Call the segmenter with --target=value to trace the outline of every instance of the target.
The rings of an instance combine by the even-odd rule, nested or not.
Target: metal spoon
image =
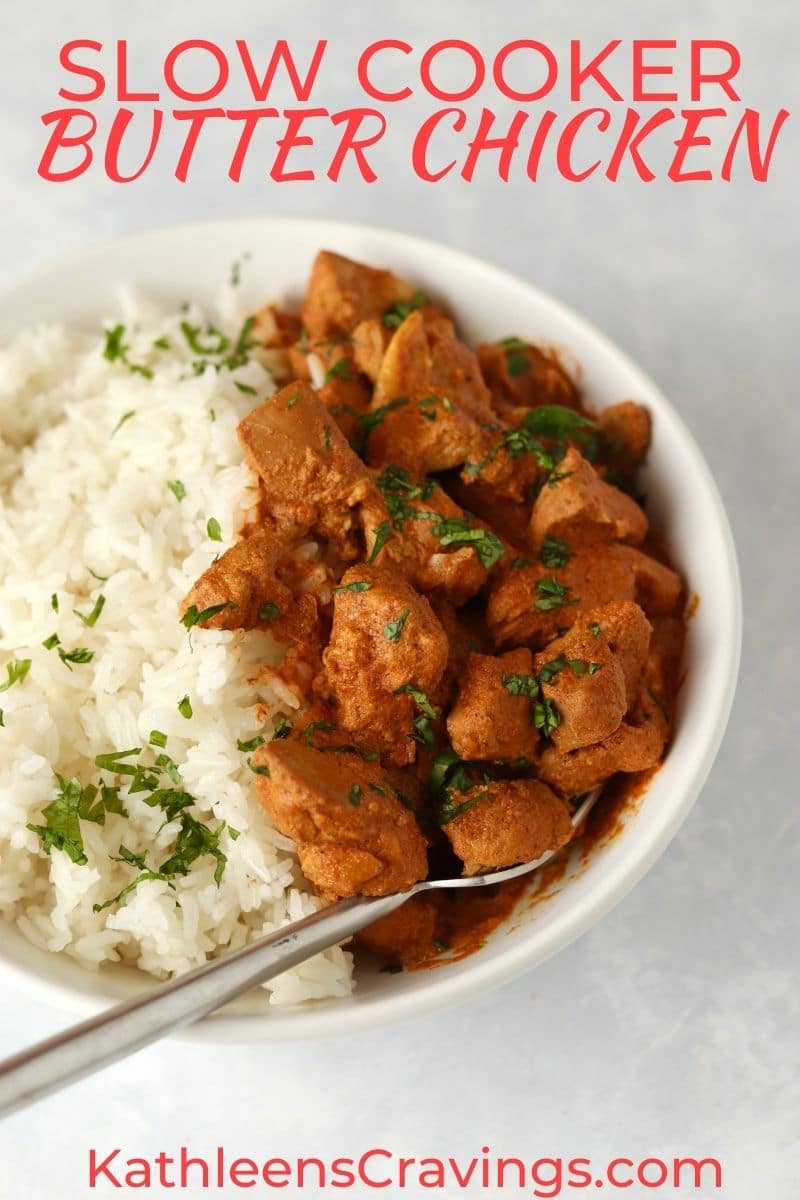
[[[238,996],[320,952],[347,939],[366,926],[396,910],[412,896],[437,889],[467,889],[499,883],[529,873],[550,860],[555,852],[547,852],[538,860],[481,875],[419,882],[406,892],[380,897],[353,896],[342,900],[280,930],[162,984],[136,998],[113,1007],[0,1062],[0,1116],[4,1116],[82,1078],[211,1013]],[[572,817],[573,829],[580,826],[599,796],[598,788],[585,798]]]

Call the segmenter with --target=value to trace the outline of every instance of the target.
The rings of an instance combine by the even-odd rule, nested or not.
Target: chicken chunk
[[[597,422],[601,437],[600,446],[600,458],[604,465],[625,475],[631,475],[644,459],[650,444],[652,423],[648,409],[632,401],[626,401],[604,408],[597,416]]]
[[[414,289],[390,271],[376,269],[323,249],[315,258],[301,312],[303,324],[311,338],[321,338],[350,333],[363,320],[374,317],[379,318],[398,301],[411,301],[415,295]]]
[[[530,676],[532,671],[532,657],[529,650],[522,648],[497,657],[470,652],[460,681],[457,699],[447,719],[447,729],[453,748],[461,758],[468,760],[488,760],[513,759],[533,756],[538,740],[538,733],[531,720],[530,701],[526,694],[510,691],[504,683],[512,676]]]
[[[540,649],[562,630],[567,630],[590,609],[614,600],[636,601],[648,617],[672,614],[682,590],[681,581],[675,572],[633,547],[613,543],[588,548],[571,555],[564,567],[549,567],[540,562],[508,569],[496,582],[490,593],[487,608],[487,624],[494,644],[499,647],[526,643]]]
[[[300,321],[298,317],[283,310],[275,304],[271,303],[265,305],[255,313],[251,332],[253,339],[269,349],[287,349],[298,339],[300,332]]]
[[[273,530],[255,532],[236,543],[203,573],[181,603],[180,610],[182,619],[191,621],[192,612],[203,619],[194,622],[203,628],[232,629],[268,629],[279,640],[300,640],[311,635],[317,619],[317,605],[312,595],[295,596],[278,575],[281,557],[288,551],[287,543]]]
[[[667,617],[673,615],[683,589],[682,581],[676,572],[656,559],[633,547],[624,546],[618,548],[634,575],[636,590],[636,599],[649,617]]]
[[[423,592],[440,594],[456,605],[462,604],[481,589],[487,578],[487,570],[482,561],[502,552],[500,544],[488,534],[479,541],[480,554],[474,542],[475,529],[462,510],[435,481],[425,477],[416,478],[403,468],[391,465],[379,474],[377,482],[392,521],[393,532],[385,551],[386,557],[398,566],[415,588]]]
[[[578,394],[575,385],[555,356],[518,338],[508,338],[496,344],[484,343],[478,346],[477,355],[484,378],[492,394],[496,410],[503,416],[509,410],[557,404],[573,408],[578,407]]]
[[[558,467],[560,480],[541,489],[534,504],[530,524],[530,540],[535,549],[540,547],[546,536],[566,539],[576,546],[602,541],[621,541],[637,544],[643,540],[648,528],[647,518],[640,507],[631,497],[603,480],[576,448],[570,447]]]
[[[435,691],[446,668],[448,652],[447,636],[428,602],[394,569],[365,565],[349,568],[335,592],[333,625],[329,644],[323,656],[324,670],[323,684],[335,708],[338,725],[380,750],[394,764],[401,765],[415,761],[415,716],[424,715],[428,694]]]
[[[420,473],[448,469],[479,453],[482,443],[481,430],[477,419],[481,414],[492,420],[488,398],[477,363],[471,351],[452,334],[450,323],[443,319],[431,326],[417,310],[403,322],[392,339],[384,356],[376,383],[371,412],[372,422],[367,443],[367,457],[371,464],[380,466],[391,462]]]
[[[407,890],[427,875],[427,844],[411,811],[398,798],[397,776],[349,751],[326,752],[292,739],[265,743],[253,755],[259,798],[278,830],[296,841],[301,868],[316,891],[331,900],[354,894],[381,895]],[[401,777],[403,788],[410,783]]]
[[[585,612],[566,635],[553,641],[536,657],[535,670],[540,681],[542,697],[554,704],[561,720],[551,735],[553,744],[561,751],[568,751],[605,740],[617,729],[634,700],[647,656],[652,628],[638,605],[625,601],[615,601]]]
[[[357,934],[357,942],[376,955],[394,962],[400,961],[407,956],[416,957],[415,951],[430,949],[436,934],[437,910],[433,895],[423,893],[413,897],[394,912],[382,918]]]
[[[538,763],[538,776],[567,798],[577,796],[594,788],[618,772],[636,772],[654,767],[662,756],[668,731],[667,719],[647,690],[642,689],[637,698],[634,709],[611,735],[602,742],[569,751],[563,751],[554,745],[543,752]]]
[[[312,530],[322,536],[337,540],[341,545],[368,524],[377,525],[386,512],[374,483],[361,461],[354,453],[320,399],[306,383],[298,382],[286,387],[248,414],[241,422],[237,431],[248,464],[261,478],[266,506],[281,530],[294,532]]]
[[[393,335],[393,330],[387,327],[383,320],[373,317],[360,322],[353,331],[352,340],[355,361],[360,370],[375,384],[378,377],[383,359]]]
[[[442,827],[456,855],[464,862],[464,875],[478,874],[487,869],[504,867],[537,859],[546,852],[560,849],[572,837],[572,826],[568,807],[549,787],[536,779],[498,781],[479,784],[461,795],[454,805],[455,813]]]

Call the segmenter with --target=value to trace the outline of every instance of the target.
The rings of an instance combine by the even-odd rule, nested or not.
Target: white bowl
[[[299,299],[315,252],[323,246],[371,264],[389,267],[453,307],[465,337],[473,343],[514,333],[564,348],[579,365],[588,403],[599,408],[628,397],[646,405],[654,417],[654,438],[645,480],[650,515],[667,534],[675,559],[701,602],[690,624],[686,656],[687,676],[681,691],[674,743],[641,802],[630,810],[622,833],[595,848],[583,866],[575,853],[566,874],[546,904],[521,905],[512,921],[499,928],[482,948],[464,960],[437,969],[397,974],[362,971],[354,998],[258,1014],[231,1010],[196,1026],[186,1035],[207,1040],[269,1041],[305,1038],[375,1026],[461,1000],[513,978],[555,953],[600,919],[651,867],[684,821],[708,774],[725,729],[736,682],[741,638],[741,603],[736,557],[729,526],[712,475],[689,431],[660,392],[625,355],[581,319],[532,286],[466,254],[415,237],[364,226],[318,220],[269,217],[178,226],[93,248],[17,286],[0,299],[0,341],[22,326],[44,320],[91,324],[116,311],[114,288],[126,282],[172,304],[190,297],[209,302],[245,250],[251,255],[242,272],[241,297],[255,306],[269,298]],[[57,1006],[88,1015],[151,984],[135,970],[113,968],[92,974],[64,956],[49,955],[30,944],[14,929],[0,921],[0,974],[8,983]]]

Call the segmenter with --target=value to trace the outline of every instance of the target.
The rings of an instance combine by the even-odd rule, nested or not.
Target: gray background
[[[511,985],[462,1007],[394,1028],[326,1043],[268,1048],[160,1045],[5,1124],[0,1134],[2,1197],[83,1196],[87,1146],[125,1145],[128,1153],[150,1154],[187,1143],[198,1153],[225,1142],[231,1154],[345,1154],[376,1143],[410,1154],[472,1152],[483,1146],[524,1155],[714,1154],[724,1161],[727,1197],[784,1199],[797,1195],[797,910],[798,830],[795,802],[798,655],[797,582],[798,337],[797,118],[783,129],[768,185],[749,183],[740,169],[732,184],[642,184],[627,171],[615,186],[601,179],[568,186],[548,168],[534,187],[519,176],[505,186],[482,168],[471,187],[456,178],[431,188],[412,179],[404,152],[412,131],[434,104],[417,99],[392,111],[392,137],[375,157],[382,181],[274,185],[254,160],[238,187],[228,182],[221,163],[231,144],[223,135],[208,141],[186,186],[172,181],[169,149],[138,184],[114,188],[95,171],[71,185],[46,185],[34,173],[45,138],[38,116],[57,105],[57,48],[67,37],[127,38],[144,87],[156,81],[159,55],[181,37],[249,38],[255,47],[285,35],[301,48],[320,35],[332,39],[317,97],[332,110],[356,103],[352,69],[358,50],[375,37],[399,36],[420,47],[447,35],[472,39],[488,51],[516,36],[538,37],[560,50],[573,35],[598,46],[609,37],[728,37],[743,50],[743,98],[769,114],[797,100],[795,55],[800,25],[794,0],[652,3],[645,8],[632,0],[566,4],[348,3],[345,16],[322,3],[143,3],[124,7],[74,0],[67,8],[50,1],[2,11],[4,66],[0,79],[3,221],[0,284],[96,240],[183,219],[273,212],[318,214],[395,226],[463,247],[530,279],[582,312],[634,356],[672,398],[706,453],[730,514],[742,567],[745,607],[744,658],[730,726],[713,773],[691,817],[655,869],[609,917],[559,957]],[[17,1048],[65,1025],[63,1014],[9,993],[0,998],[3,1049]],[[324,153],[312,151],[308,160],[324,172]]]

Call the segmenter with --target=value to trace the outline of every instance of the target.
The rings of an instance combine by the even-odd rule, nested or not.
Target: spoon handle
[[[0,1063],[0,1117],[11,1113],[122,1058],[216,1010],[229,1001],[316,954],[348,938],[367,925],[397,909],[408,897],[408,892],[381,897],[349,897],[280,930],[162,984],[43,1041]]]

